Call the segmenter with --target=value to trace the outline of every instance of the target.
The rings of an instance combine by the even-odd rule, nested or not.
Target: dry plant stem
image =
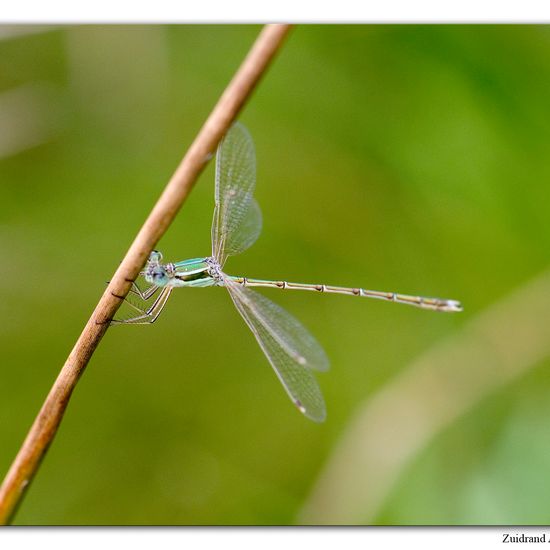
[[[119,306],[152,249],[167,229],[191,190],[198,176],[212,156],[219,141],[235,119],[281,45],[290,27],[286,25],[266,25],[263,29],[238,71],[224,92],[172,177],[128,251],[86,325],[57,378],[10,469],[0,489],[0,524],[8,524],[56,433],[72,392]]]

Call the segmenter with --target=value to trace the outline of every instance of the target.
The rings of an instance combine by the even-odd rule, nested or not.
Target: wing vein
[[[321,391],[311,369],[324,370],[328,369],[328,360],[323,350],[315,340],[299,322],[287,312],[263,296],[249,289],[244,288],[230,279],[225,279],[224,282],[237,309],[251,330],[278,377],[294,404],[309,418],[319,422],[326,418],[326,410]]]

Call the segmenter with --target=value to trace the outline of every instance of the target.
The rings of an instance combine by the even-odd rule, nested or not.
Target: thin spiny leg
[[[134,281],[129,293],[137,295],[144,302],[150,299],[161,287],[154,285],[148,288],[143,292]],[[153,304],[148,310],[143,309],[134,303],[126,297],[124,300],[126,304],[141,314],[140,318],[148,314],[148,312],[156,306],[158,299]],[[114,324],[125,322],[129,322],[123,320],[113,319]],[[132,318],[128,321],[130,321],[137,318]]]
[[[148,300],[158,291],[160,287],[156,285],[152,285],[148,288],[142,291],[137,284],[133,282],[131,287],[130,292],[136,294],[144,301]]]
[[[129,294],[134,294],[144,301],[148,300],[158,291],[160,287],[156,285],[152,285],[143,291],[140,288],[135,281],[132,281],[132,285],[129,291]],[[110,281],[107,281],[106,284],[110,284]]]
[[[125,301],[126,304],[141,314],[146,314],[153,308],[154,308],[157,302],[155,301],[152,306],[151,305],[149,309],[143,309],[126,298]]]
[[[144,311],[140,309],[136,306],[128,302],[133,308],[142,313],[142,314],[132,318],[119,320],[117,319],[113,319],[112,324],[150,324],[156,321],[156,320],[162,311],[174,287],[164,287],[162,291],[153,304],[148,310]]]
[[[156,312],[153,312],[152,315],[153,315],[150,320],[149,323],[154,323],[159,316],[163,310],[171,293],[173,289],[173,287],[167,287],[167,291],[165,293],[165,297],[157,308]]]
[[[140,314],[140,315],[126,319],[112,319],[111,323],[112,325],[121,324],[133,324],[142,319],[146,319],[150,316],[150,312],[152,308],[154,308],[158,300],[153,304],[149,310],[144,310],[140,308],[131,302],[125,299],[125,303]]]
[[[128,319],[116,320],[116,319],[111,322],[114,324],[151,324],[157,319],[165,305],[172,289],[171,287],[165,287],[159,295],[151,307],[145,311],[140,309],[136,306],[128,302],[136,310],[142,314]]]

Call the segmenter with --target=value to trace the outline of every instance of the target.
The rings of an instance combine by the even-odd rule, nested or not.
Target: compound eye
[[[163,257],[161,252],[154,250],[153,250],[150,255],[148,261],[152,263],[160,263]]]
[[[165,272],[165,271],[160,268],[159,268],[152,273],[152,282],[157,285],[162,286],[167,282],[167,276]]]

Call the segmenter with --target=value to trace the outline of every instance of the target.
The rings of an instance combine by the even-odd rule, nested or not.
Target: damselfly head
[[[144,274],[145,279],[148,283],[153,284],[157,286],[164,286],[169,282],[170,278],[166,270],[163,266],[158,265],[154,266],[149,266],[145,269]]]
[[[154,250],[151,253],[144,269],[142,273],[148,283],[158,286],[165,286],[170,279],[170,275],[167,269],[169,266],[161,265],[162,255],[159,251]]]
[[[147,263],[150,264],[160,264],[161,260],[162,260],[163,256],[161,252],[156,250],[153,250],[150,255]]]

